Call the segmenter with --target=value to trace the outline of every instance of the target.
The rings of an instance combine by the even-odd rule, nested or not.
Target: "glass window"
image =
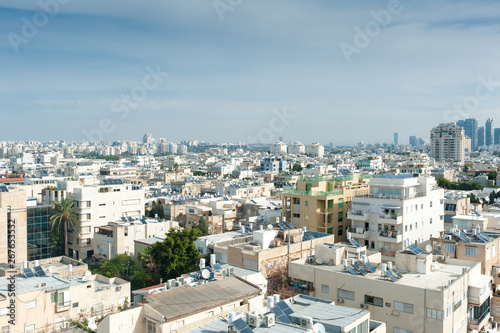
[[[445,252],[450,253],[455,253],[455,246],[454,244],[446,243],[445,244]]]
[[[353,292],[341,289],[338,289],[338,297],[340,298],[352,300],[355,300],[355,293]]]
[[[465,249],[465,256],[467,256],[476,257],[477,255],[477,248],[475,247],[470,246],[466,246]]]
[[[147,323],[147,333],[156,333],[156,323],[153,322],[148,320]]]
[[[339,212],[338,215],[338,222],[343,222],[343,212]]]
[[[26,309],[35,308],[36,306],[36,300],[32,300],[34,301],[30,301],[26,303]]]
[[[338,236],[342,236],[343,234],[343,227],[342,226],[338,226]]]
[[[367,295],[365,295],[365,303],[368,304],[374,305],[376,306],[383,307],[383,299],[381,298],[376,297]]]
[[[343,207],[343,198],[339,198],[338,203],[338,207],[339,209],[343,209],[344,205]]]
[[[1,327],[1,329],[0,333],[10,333],[10,329],[8,325],[6,326]]]
[[[329,286],[327,285],[323,285],[322,283],[321,288],[321,292],[325,294],[329,294]]]
[[[427,318],[431,318],[435,319],[442,320],[442,317],[443,311],[429,308],[426,309],[426,314]]]
[[[394,301],[394,309],[397,311],[404,312],[412,314],[414,313],[414,308],[413,304],[405,303]]]
[[[400,328],[394,327],[393,329],[393,333],[413,333],[413,331],[408,330]]]

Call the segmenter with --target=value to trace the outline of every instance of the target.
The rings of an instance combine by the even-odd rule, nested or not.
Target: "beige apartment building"
[[[328,246],[329,256],[323,256],[322,260],[299,259],[290,263],[289,274],[293,281],[312,285],[308,293],[312,296],[335,301],[346,306],[368,310],[375,321],[387,322],[387,332],[422,333],[447,332],[463,333],[473,330],[479,331],[490,326],[490,302],[492,277],[481,274],[481,263],[447,258],[433,262],[433,255],[429,253],[416,254],[405,251],[397,251],[394,264],[382,264],[372,257],[364,257],[365,247],[355,248],[360,252],[356,253],[339,244],[334,246]],[[387,272],[395,269],[399,276]],[[373,272],[368,269],[367,265],[373,268]],[[362,274],[358,269],[364,270]]]
[[[26,209],[27,205],[27,196],[26,192],[20,190],[14,191],[8,191],[5,186],[1,186],[0,197],[0,262],[8,263],[9,245],[13,247],[9,249],[15,251],[15,258],[16,262],[27,260],[27,213]],[[8,230],[9,220],[14,221],[10,224],[14,227],[12,231]]]
[[[124,218],[133,220],[141,218],[145,213],[145,192],[137,186],[129,184],[124,184],[119,180],[109,180],[101,185],[95,185],[75,187],[72,192],[68,197],[74,200],[75,206],[80,209],[79,216],[80,223],[79,227],[74,230],[70,230],[68,238],[69,256],[76,259],[91,258],[94,253],[92,241],[96,227],[104,226],[111,222],[121,221]]]
[[[52,332],[67,329],[72,321],[78,321],[89,320],[89,326],[96,327],[96,320],[108,314],[117,312],[122,308],[128,306],[130,294],[130,282],[116,278],[108,278],[98,275],[69,275],[65,278],[58,273],[50,273],[57,270],[53,264],[41,266],[45,276],[34,270],[33,262],[27,266],[31,275],[25,272],[16,275],[13,279],[9,275],[0,278],[0,324],[1,332],[17,333],[34,332]],[[15,279],[15,297],[9,290],[11,283]],[[15,311],[11,312],[10,304],[15,304]],[[67,266],[66,270],[71,271],[73,267]],[[9,323],[10,319],[15,321]]]
[[[159,238],[163,239],[170,230],[179,228],[179,223],[175,221],[164,221],[153,219],[142,218],[129,222],[112,222],[107,225],[99,227],[95,227],[93,242],[94,257],[110,259],[119,254],[124,254],[135,257],[139,254],[135,252],[135,240],[151,238]]]
[[[140,306],[113,315],[107,316],[100,322],[97,329],[97,333],[154,333],[158,332],[167,333],[182,333],[222,317],[228,317],[229,312],[247,312],[251,310],[261,310],[264,297],[259,287],[237,276],[232,276],[223,279],[193,287],[189,285],[185,285],[146,296],[148,300]]]
[[[334,234],[337,241],[347,241],[347,229],[349,225],[347,218],[347,212],[351,208],[352,198],[357,196],[361,196],[369,193],[369,187],[368,182],[371,176],[355,174],[355,175],[340,177],[329,177],[325,176],[311,177],[303,177],[298,180],[295,190],[284,190],[282,198],[283,215],[283,219],[290,222],[297,227],[305,227],[309,230],[319,232]]]
[[[430,156],[439,161],[445,161],[458,162],[459,164],[463,164],[465,160],[465,147],[466,143],[465,136],[465,130],[461,127],[457,126],[456,123],[448,123],[446,124],[442,123],[431,130],[431,140],[430,144],[431,148]]]

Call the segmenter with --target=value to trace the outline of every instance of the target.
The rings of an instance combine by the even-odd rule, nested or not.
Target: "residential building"
[[[150,294],[146,297],[146,301],[139,306],[113,315],[106,316],[98,325],[97,332],[102,333],[120,332],[125,333],[147,333],[154,332],[171,333],[175,332],[182,333],[214,320],[220,317],[227,317],[230,312],[246,312],[263,308],[263,295],[261,289],[257,286],[238,276],[231,276],[208,283],[203,282],[194,286],[184,285],[156,293]]]
[[[5,263],[9,262],[9,254],[14,253],[16,262],[21,262],[27,260],[28,256],[28,239],[27,216],[27,197],[26,192],[19,190],[10,191],[6,186],[0,184],[0,240],[0,262]]]
[[[111,222],[107,225],[94,228],[94,235],[92,243],[92,249],[94,253],[93,257],[110,259],[119,254],[125,254],[136,258],[139,253],[135,253],[134,241],[145,238],[157,238],[164,239],[170,230],[179,228],[179,223],[175,221],[163,221],[160,219],[149,219],[142,217],[141,219],[124,222]]]
[[[274,173],[279,173],[283,171],[287,171],[288,169],[288,163],[280,157],[266,157],[261,161],[260,165],[260,169],[263,171]]]
[[[444,201],[444,227],[446,231],[453,228],[452,217],[459,215],[468,215],[472,213],[473,207],[470,202],[470,198],[465,194],[461,194],[455,193],[456,194],[446,193]]]
[[[368,181],[370,177],[369,175],[354,174],[349,176],[337,177],[331,176],[303,177],[299,179],[295,190],[285,189],[282,196],[283,204],[283,219],[289,221],[296,227],[306,227],[308,230],[333,234],[335,235],[337,241],[347,240],[347,228],[349,224],[347,220],[347,212],[351,207],[351,202],[353,197],[363,195],[369,193]]]
[[[0,331],[13,333],[36,332],[53,332],[69,328],[70,322],[88,320],[90,327],[96,327],[96,320],[106,315],[117,312],[122,308],[126,307],[130,296],[130,282],[117,278],[109,278],[99,275],[70,275],[63,277],[58,273],[50,273],[58,271],[54,263],[49,263],[45,265],[39,262],[34,263],[40,265],[35,272],[33,262],[20,274],[15,275],[15,297],[9,296],[11,279],[9,270],[9,276],[0,277]],[[16,308],[14,319],[8,315],[10,304],[15,304]],[[64,266],[66,271],[72,270],[72,264]],[[15,320],[15,325],[8,324],[11,319]],[[76,267],[79,263],[74,263]]]
[[[463,126],[457,123],[457,125],[464,128],[465,132],[465,136],[469,137],[471,140],[471,147],[472,151],[473,151],[477,150],[478,146],[478,120],[475,118],[470,118],[463,121]]]
[[[379,257],[366,252],[366,248],[339,244],[331,245],[316,246],[315,257],[292,261],[289,266],[289,276],[295,284],[308,284],[308,289],[303,291],[311,296],[331,300],[343,305],[369,311],[372,319],[386,323],[388,332],[434,333],[449,332],[465,333],[471,330],[480,331],[490,326],[490,302],[492,277],[481,274],[481,263],[440,257],[439,262],[434,262],[432,253],[421,253],[417,255],[409,251],[398,251],[395,256],[395,261],[387,264],[381,264]]]
[[[381,156],[370,156],[370,157],[362,159],[359,160],[358,167],[359,170],[364,170],[368,171],[373,170],[379,170],[383,168],[383,164]]]
[[[287,152],[287,146],[285,143],[281,142],[278,142],[271,144],[270,151],[271,154],[278,155],[286,154]]]
[[[414,147],[418,146],[418,140],[416,136],[410,136],[409,138],[409,142],[410,146]]]
[[[292,144],[288,146],[288,153],[291,154],[300,155],[304,155],[305,153],[305,145],[300,142],[297,141]]]
[[[347,216],[351,221],[350,236],[360,244],[366,246],[372,250],[380,250],[384,256],[393,257],[398,250],[402,250],[411,245],[419,244],[428,240],[430,235],[437,237],[444,227],[444,190],[438,187],[434,177],[428,176],[413,177],[407,174],[395,175],[387,174],[378,176],[370,181],[370,189],[369,194],[359,195],[352,198],[352,207],[349,211]]]
[[[77,259],[91,258],[94,253],[92,242],[93,235],[96,227],[104,226],[111,222],[119,221],[123,218],[127,218],[138,219],[144,216],[145,204],[145,191],[138,186],[129,184],[125,184],[120,180],[103,180],[103,185],[82,186],[73,188],[73,192],[69,197],[74,200],[75,207],[80,208],[79,217],[80,224],[78,228],[69,230],[68,243],[70,257]]]
[[[324,146],[319,143],[316,142],[311,144],[306,147],[306,154],[311,157],[317,158],[321,158],[320,159],[324,157]]]
[[[493,144],[493,118],[489,118],[486,123],[485,130],[485,145],[488,146],[492,146]]]
[[[27,220],[27,253],[29,261],[48,258],[51,256],[50,245],[50,214],[52,207],[48,205],[44,205],[36,206],[36,200],[32,200],[35,205],[29,206],[26,208]]]
[[[154,138],[153,140],[151,133],[146,133],[143,138],[143,143],[146,144],[152,144],[154,142]]]
[[[443,124],[442,122],[439,126],[431,130],[431,149],[430,156],[439,161],[451,161],[463,164],[465,160],[465,138],[464,129],[453,123]]]

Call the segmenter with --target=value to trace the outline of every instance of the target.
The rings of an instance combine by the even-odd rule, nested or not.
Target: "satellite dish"
[[[203,278],[205,279],[209,279],[211,275],[210,271],[207,269],[203,269],[201,272]]]
[[[435,270],[439,270],[441,267],[440,263],[436,262],[433,262],[433,266]]]
[[[85,276],[88,280],[92,275],[93,274],[89,271],[86,271],[84,275],[84,278]]]
[[[318,258],[317,257],[316,262],[318,265],[322,265],[323,264],[323,260]]]
[[[433,249],[431,244],[427,244],[429,245],[426,245],[426,250],[428,253],[432,253],[432,249]]]
[[[274,227],[270,224],[266,227],[270,230],[274,229],[272,228]]]
[[[326,331],[326,330],[323,324],[319,323],[317,323],[313,325],[313,331],[316,333],[325,333]]]

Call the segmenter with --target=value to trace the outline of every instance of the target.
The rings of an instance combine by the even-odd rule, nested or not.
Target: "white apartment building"
[[[393,257],[396,251],[405,249],[409,245],[421,243],[439,235],[440,231],[444,230],[444,190],[437,187],[435,178],[428,176],[414,177],[408,174],[400,175],[380,175],[370,181],[370,193],[364,196],[352,198],[352,208],[346,217],[352,221],[350,232],[351,237],[362,245],[366,245],[369,249],[382,251],[383,255]]]
[[[421,253],[417,255],[406,251],[397,252],[394,263],[381,264],[379,253],[369,255],[364,247],[357,248],[343,244],[326,244],[316,246],[315,257],[292,261],[289,265],[289,275],[294,285],[302,285],[301,292],[313,296],[335,301],[340,305],[368,310],[372,319],[387,323],[387,332],[400,333],[456,333],[477,332],[490,326],[490,305],[492,276],[481,275],[481,263],[442,257],[434,262],[432,253]]]
[[[323,158],[324,156],[324,146],[319,143],[316,142],[307,146],[306,150],[306,154],[311,157],[319,158]]]
[[[292,144],[288,146],[288,152],[289,154],[304,155],[305,153],[305,145],[300,142],[297,141]]]
[[[448,123],[446,124],[442,123],[437,127],[433,128],[431,131],[431,149],[430,156],[437,160],[444,161],[454,161],[463,164],[465,160],[465,132],[463,128],[456,125],[456,123]]]
[[[106,180],[103,185],[98,185],[75,187],[72,194],[69,197],[74,200],[76,207],[80,209],[80,229],[71,230],[68,237],[69,256],[76,259],[82,259],[91,257],[94,253],[92,245],[92,239],[94,236],[94,228],[107,225],[110,222],[119,221],[123,218],[140,219],[145,213],[145,192],[137,186],[128,184],[124,184],[119,180]]]
[[[271,154],[277,154],[275,155],[286,154],[287,152],[287,146],[285,143],[281,142],[277,142],[271,145],[270,150]]]

